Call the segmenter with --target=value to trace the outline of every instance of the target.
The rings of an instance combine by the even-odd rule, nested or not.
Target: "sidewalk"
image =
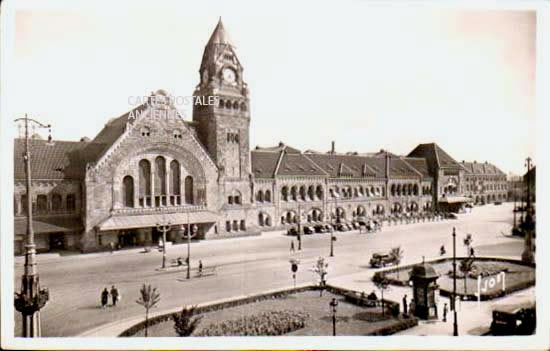
[[[58,253],[41,253],[36,255],[37,262],[42,263],[46,262],[50,263],[59,261],[76,260],[76,259],[80,260],[89,258],[106,257],[114,255],[133,255],[137,253],[145,254],[143,247],[135,247],[133,248],[126,248],[119,250],[115,250],[111,252],[108,250],[100,252],[85,253],[81,253],[77,251],[69,251],[67,255],[62,255]],[[210,240],[192,241],[191,246],[199,245],[202,247],[206,246],[227,245],[228,243],[242,241],[251,241],[274,237],[282,236],[287,232],[283,231],[273,231],[271,232],[264,232],[260,235],[236,237],[234,238],[227,238],[219,240]],[[175,244],[168,243],[166,250],[167,254],[181,248],[188,243],[183,242]],[[25,261],[25,256],[16,256],[13,262],[17,265],[24,265]],[[162,252],[162,250],[156,246],[150,246],[151,252]]]

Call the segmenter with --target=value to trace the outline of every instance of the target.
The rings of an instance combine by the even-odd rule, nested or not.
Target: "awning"
[[[108,218],[98,226],[100,231],[141,228],[154,227],[161,223],[169,223],[172,225],[178,225],[190,223],[207,223],[216,222],[218,219],[218,215],[209,211],[196,211],[196,212],[142,215],[113,216]]]
[[[459,196],[455,196],[453,197],[443,197],[438,201],[441,203],[450,203],[448,204],[458,203],[473,202],[472,198]]]
[[[70,217],[71,218],[63,217],[51,217],[47,218],[33,219],[33,230],[35,234],[48,233],[68,232],[79,231],[83,229],[82,223],[80,218]],[[27,230],[27,218],[17,218],[14,223],[15,235],[25,235]]]

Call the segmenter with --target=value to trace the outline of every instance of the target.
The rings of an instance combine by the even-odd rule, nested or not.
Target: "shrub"
[[[288,333],[304,327],[306,320],[310,317],[307,313],[299,311],[279,310],[265,312],[255,315],[242,317],[234,320],[230,320],[217,323],[213,323],[207,326],[196,334],[198,336],[276,336]]]
[[[191,306],[189,307],[183,307],[180,313],[176,313],[171,315],[172,319],[174,322],[174,328],[178,336],[190,336],[194,331],[197,327],[202,317],[191,317],[196,314],[196,306]]]

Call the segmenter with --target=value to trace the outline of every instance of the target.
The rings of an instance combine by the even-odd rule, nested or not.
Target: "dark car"
[[[293,226],[293,227],[288,228],[287,233],[287,235],[293,236],[297,236],[298,235],[298,231],[296,227]]]
[[[494,205],[502,205],[502,202],[500,201],[496,201],[495,200]]]
[[[325,233],[330,231],[330,227],[328,225],[324,224],[319,224],[314,226],[314,229],[316,233]]]
[[[458,219],[458,216],[456,214],[452,213],[447,213],[446,216],[446,218],[451,219]]]
[[[315,232],[315,231],[313,227],[308,225],[304,225],[303,228],[304,235],[305,234],[314,234]]]
[[[385,267],[386,265],[390,265],[395,263],[396,262],[394,257],[389,254],[379,253],[374,253],[371,258],[369,262],[370,266],[374,268]]]
[[[469,203],[468,203],[464,206],[467,208],[473,208],[473,205]]]

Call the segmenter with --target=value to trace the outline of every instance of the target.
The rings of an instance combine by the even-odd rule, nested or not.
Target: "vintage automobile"
[[[494,203],[495,207],[497,205],[502,205],[502,202],[500,201],[495,201]]]
[[[287,235],[292,236],[296,236],[298,235],[298,231],[296,227],[295,226],[291,226],[293,227],[288,228],[287,233]]]
[[[396,263],[396,259],[391,254],[379,253],[374,253],[371,258],[369,262],[370,266],[374,268],[384,267],[387,265],[391,265]]]
[[[314,226],[314,228],[316,233],[325,233],[330,232],[331,228],[329,225],[325,224],[318,224]]]
[[[490,327],[492,335],[530,335],[534,333],[536,325],[536,307],[534,302],[527,302],[513,305],[501,305],[494,309],[493,310],[492,315],[493,319]]]
[[[315,231],[313,227],[313,226],[308,225],[304,225],[302,226],[304,234],[309,234],[307,235],[314,234],[315,232]]]

